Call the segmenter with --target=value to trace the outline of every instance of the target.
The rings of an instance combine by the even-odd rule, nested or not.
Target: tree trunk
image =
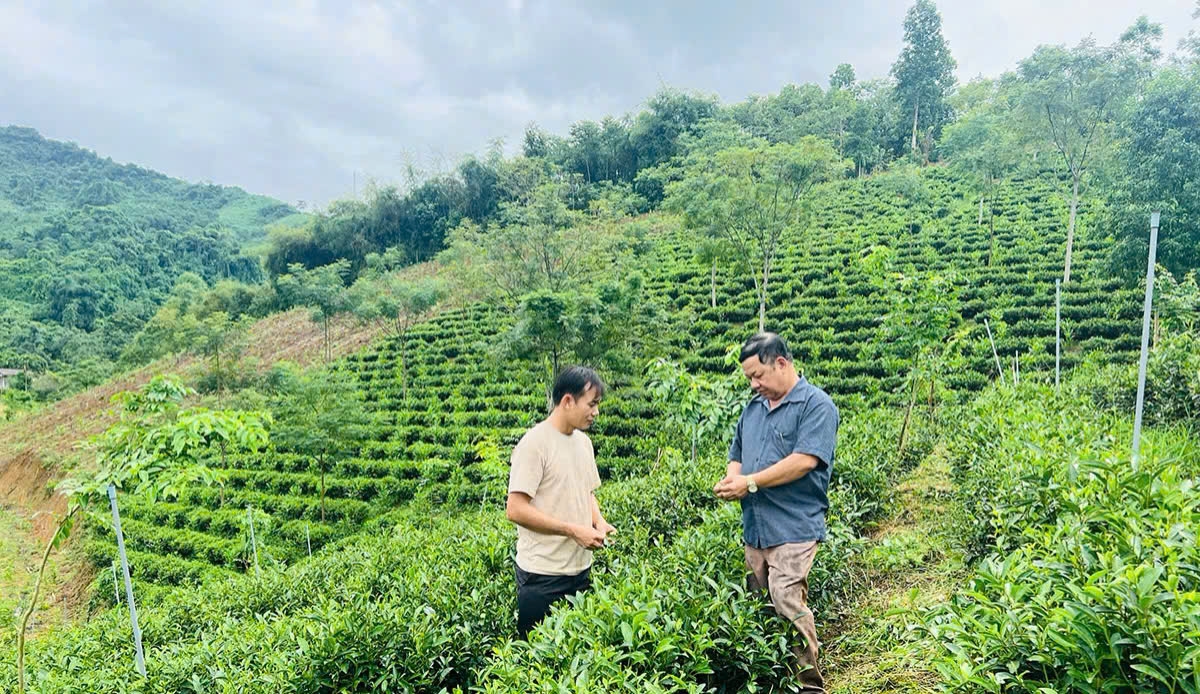
[[[714,310],[717,306],[716,299],[716,292],[715,279],[717,264],[717,262],[714,258],[711,271],[711,305]]]
[[[914,104],[914,115],[911,142],[911,148],[914,153],[918,150],[917,135],[918,123],[919,101]]]
[[[759,332],[765,331],[765,309],[767,297],[769,270],[764,262],[764,267],[761,288],[760,286],[759,324],[758,328]]]
[[[400,337],[401,345],[401,370],[402,392],[402,401],[407,405],[407,350],[406,329]]]
[[[1073,192],[1070,210],[1065,262],[1063,286],[1070,282],[1070,276],[1073,244],[1077,212],[1079,189],[1079,175],[1073,175]]]
[[[897,458],[901,459],[905,450],[911,417],[917,397],[917,388],[919,380],[914,374],[909,403],[908,402],[900,436]]]
[[[987,264],[990,268],[994,260],[995,242],[994,215],[994,206],[989,206],[989,250]]]
[[[222,408],[222,393],[223,377],[220,362],[220,352],[218,348],[214,353],[215,372],[216,378],[217,398],[218,408]]]

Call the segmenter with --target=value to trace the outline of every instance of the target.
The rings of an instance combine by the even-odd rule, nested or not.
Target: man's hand
[[[747,478],[742,475],[739,474],[735,475],[728,475],[720,481],[714,487],[714,492],[720,499],[728,501],[739,500],[745,497],[748,492]]]
[[[598,525],[594,526],[600,532],[604,533],[606,542],[608,535],[617,533],[617,529],[602,518],[601,518]]]
[[[580,546],[586,549],[593,550],[603,547],[606,533],[598,529],[589,526],[575,525],[571,525],[568,529],[568,535]]]

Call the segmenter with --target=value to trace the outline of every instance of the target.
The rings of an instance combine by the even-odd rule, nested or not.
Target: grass
[[[44,545],[36,539],[31,522],[6,508],[0,506],[0,537],[5,538],[0,544],[0,631],[7,635],[13,631],[27,605],[28,595],[32,590],[36,572]],[[75,589],[74,572],[63,560],[61,552],[52,553],[48,562],[39,608],[32,621],[31,628],[35,632],[64,620]],[[51,586],[62,586],[59,591]]]
[[[934,693],[940,680],[931,663],[935,654],[918,637],[916,613],[923,608],[942,603],[962,585],[967,569],[955,533],[962,510],[954,499],[949,464],[939,446],[897,485],[894,511],[871,540],[870,549],[861,556],[865,590],[844,618],[828,627],[823,657],[831,694],[868,694],[873,692]]]

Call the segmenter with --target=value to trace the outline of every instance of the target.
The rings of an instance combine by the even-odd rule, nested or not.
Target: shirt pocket
[[[795,446],[798,427],[795,421],[780,421],[768,425],[769,439],[767,448],[773,458],[777,461],[791,454]]]

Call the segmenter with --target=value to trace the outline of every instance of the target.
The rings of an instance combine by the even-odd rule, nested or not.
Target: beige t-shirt
[[[533,506],[557,520],[590,527],[592,523],[592,494],[601,484],[590,437],[578,429],[569,435],[563,434],[548,421],[542,421],[524,434],[512,453],[508,491],[525,493],[531,497]],[[580,547],[572,538],[533,531],[518,525],[517,564],[527,572],[546,575],[575,575],[592,565],[592,551]]]

